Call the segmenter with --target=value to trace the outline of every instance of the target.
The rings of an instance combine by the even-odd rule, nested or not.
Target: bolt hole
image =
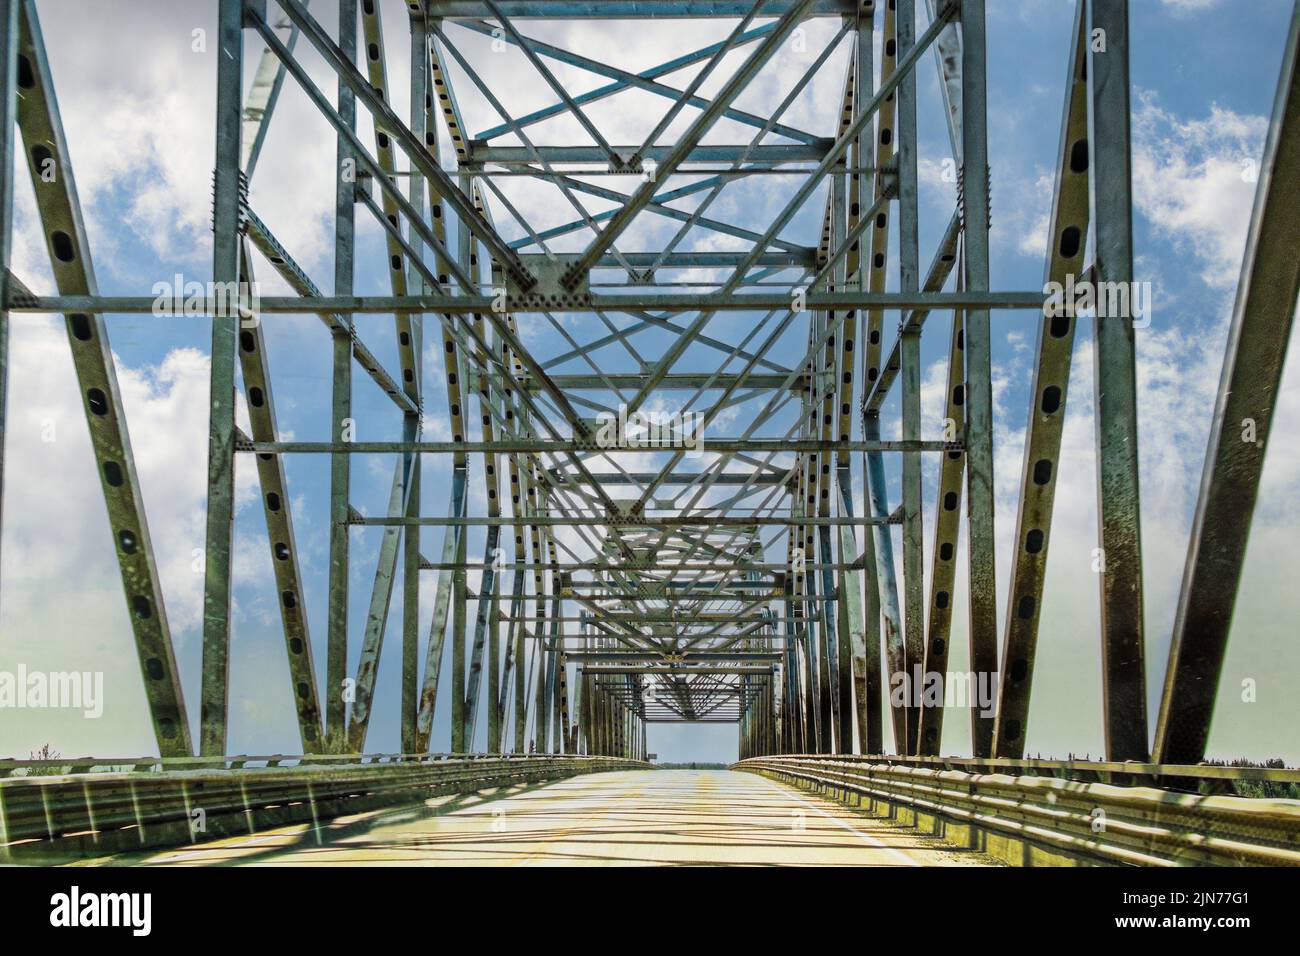
[[[1080,250],[1082,234],[1080,229],[1076,226],[1070,225],[1062,231],[1058,247],[1060,256],[1065,259],[1071,259],[1077,256]]]
[[[72,262],[75,258],[75,249],[70,236],[64,232],[57,230],[50,234],[52,248],[55,256],[62,262]]]
[[[27,56],[20,54],[18,58],[17,71],[17,81],[19,86],[24,89],[32,89],[35,85],[35,75],[31,62]]]
[[[1089,145],[1087,139],[1081,139],[1072,144],[1069,166],[1071,172],[1078,174],[1086,171],[1089,166]]]
[[[1057,386],[1052,385],[1044,389],[1040,403],[1040,407],[1043,414],[1050,415],[1058,411],[1061,405],[1062,394],[1061,389]]]

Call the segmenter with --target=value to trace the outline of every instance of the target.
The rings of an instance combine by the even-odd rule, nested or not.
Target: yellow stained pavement
[[[291,826],[174,850],[118,856],[104,862],[156,865],[488,865],[511,866],[596,865],[807,865],[896,866],[977,865],[990,862],[979,855],[949,847],[909,829],[889,825],[812,794],[752,774],[728,771],[657,770],[591,774],[551,783],[452,797],[325,821],[319,827]]]

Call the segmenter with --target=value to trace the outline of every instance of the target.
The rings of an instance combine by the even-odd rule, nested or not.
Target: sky
[[[1248,172],[1261,154],[1291,7],[1289,0],[1139,0],[1130,6],[1135,278],[1153,286],[1152,323],[1136,333],[1149,713],[1157,704],[1254,187]],[[105,713],[0,711],[0,754],[22,757],[46,744],[62,754],[131,755],[156,753],[115,559],[61,317],[13,315],[0,556],[0,670],[84,670],[104,673]],[[146,295],[156,281],[210,278],[216,4],[207,0],[38,0],[40,14],[101,293]],[[204,318],[108,317],[110,335],[191,722],[197,726],[203,575],[209,327]],[[988,26],[992,289],[1040,289],[1074,5],[1066,0],[990,1]],[[1092,340],[1083,321],[1075,343],[1055,513],[1028,735],[1029,754],[1098,756],[1102,752],[1099,587],[1090,562],[1097,545]],[[1293,624],[1300,609],[1293,569],[1300,543],[1300,452],[1281,440],[1269,451],[1210,741],[1211,756],[1300,759]],[[296,753],[299,747],[266,533],[251,459],[238,460],[229,752]],[[287,79],[250,191],[251,206],[320,287],[329,290],[333,272],[334,134],[302,92]],[[1003,623],[1037,331],[1032,312],[993,313],[995,487],[999,623]],[[273,316],[263,323],[283,440],[328,440],[331,342],[316,316]],[[623,22],[528,23],[525,32],[595,59],[638,71],[726,36],[734,22]],[[285,463],[319,681],[323,680],[328,536],[328,460],[291,455]],[[922,266],[954,208],[953,186],[941,174],[950,151],[934,64],[928,56],[917,72]],[[516,50],[494,51],[490,39],[449,24],[447,34],[515,116],[552,103],[551,93]],[[765,116],[837,30],[833,21],[811,21],[737,100],[737,106]],[[760,232],[784,204],[795,178],[759,177],[726,188],[709,214]],[[397,751],[401,602],[393,601],[367,750]],[[842,42],[783,119],[824,136],[834,134],[848,48]],[[12,269],[34,291],[53,290],[29,179],[19,167]],[[728,760],[737,752],[734,726],[653,726],[648,748],[667,760]],[[634,90],[594,105],[588,114],[611,143],[640,143],[669,102]],[[935,314],[923,340],[923,435],[938,438],[942,426],[949,316]],[[380,539],[379,528],[351,530],[353,673]],[[408,115],[409,48],[404,4],[382,3],[393,109]],[[399,415],[365,375],[355,375],[357,440],[399,439]],[[506,180],[501,191],[537,229],[575,217],[555,190]],[[352,502],[365,515],[385,510],[393,464],[386,456],[356,457]],[[426,439],[449,438],[438,335],[425,327]],[[522,316],[524,341],[541,357],[568,350],[564,338],[599,335],[592,321],[561,315],[557,327]],[[388,292],[382,234],[359,213],[357,292]],[[451,77],[471,129],[495,127],[501,119],[457,66]],[[1300,379],[1292,349],[1278,400],[1276,435],[1300,424]],[[362,336],[388,369],[398,367],[391,316],[359,317]],[[962,539],[949,667],[966,668],[964,535]],[[619,243],[626,250],[656,248],[677,224],[642,215]],[[815,245],[825,193],[816,192],[781,237]],[[427,459],[421,500],[436,514],[449,493],[445,462]],[[571,118],[535,126],[538,143],[589,142]],[[710,323],[708,334],[733,343],[753,326],[746,313],[724,313]],[[966,721],[954,712],[945,723],[943,753],[969,753]],[[336,84],[322,60],[300,43],[299,57],[331,100]],[[684,249],[741,249],[744,242],[695,229]],[[575,94],[607,82],[571,67],[552,68]],[[753,130],[724,119],[705,142],[748,142]],[[437,574],[421,578],[421,640],[427,639]],[[937,460],[925,465],[926,541],[933,527]],[[679,369],[711,369],[717,353],[692,345]],[[700,89],[710,96],[744,58],[734,52]],[[449,695],[441,694],[433,747],[447,749]],[[256,263],[262,295],[288,292],[264,262]],[[494,197],[497,226],[511,240],[524,234]],[[900,433],[897,395],[884,406],[884,437]],[[310,10],[333,34],[337,5],[315,0]],[[244,54],[246,89],[262,47],[248,37]],[[748,405],[718,427],[734,435],[758,407]],[[630,370],[627,355],[598,352],[603,370]],[[422,532],[423,554],[441,553],[440,528]],[[664,333],[637,337],[651,357],[666,347]],[[695,114],[686,108],[660,141],[671,142]],[[483,482],[471,480],[471,510],[484,513]],[[581,231],[551,244],[559,252],[582,248]],[[374,142],[365,109],[358,109],[360,140]],[[899,501],[898,465],[890,463],[890,502]],[[481,530],[469,536],[469,554],[482,553]],[[612,204],[584,198],[591,213]]]

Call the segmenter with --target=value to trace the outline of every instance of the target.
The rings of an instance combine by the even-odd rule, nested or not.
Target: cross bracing
[[[3,199],[4,311],[65,314],[157,745],[164,758],[228,752],[235,461],[255,467],[303,753],[363,753],[377,697],[400,697],[400,752],[529,751],[645,757],[647,722],[736,722],[744,758],[783,753],[941,753],[943,701],[889,699],[892,675],[945,670],[954,614],[964,614],[972,672],[1000,675],[993,711],[969,707],[973,758],[1023,758],[1027,732],[1056,480],[1063,465],[1098,469],[1105,758],[1195,764],[1204,752],[1266,443],[1240,448],[1229,437],[1240,420],[1270,423],[1300,280],[1295,222],[1283,205],[1300,183],[1295,21],[1287,40],[1159,711],[1147,716],[1133,324],[1094,317],[1098,430],[1095,462],[1062,463],[1061,438],[1077,315],[1050,305],[1041,289],[991,288],[986,38],[984,0],[772,0],[408,1],[410,113],[399,116],[388,93],[397,46],[385,43],[379,0],[341,0],[339,23],[326,23],[304,0],[221,0],[213,182],[213,283],[246,284],[273,272],[295,293],[238,305],[207,294],[196,305],[213,320],[200,701],[186,709],[111,351],[113,315],[154,312],[155,296],[100,296],[35,2],[6,5],[4,160],[29,168],[58,291],[36,296],[8,269],[12,174]],[[1133,281],[1128,11],[1123,0],[1080,0],[1070,36],[1044,277]],[[260,151],[288,89],[314,107],[337,160],[334,275],[310,277],[249,200],[249,182],[277,175]],[[995,553],[991,328],[996,320],[1035,327],[1034,384],[1012,555]],[[329,439],[286,439],[279,432],[263,326],[290,312],[319,315],[333,348]],[[298,457],[329,471],[329,574],[323,650],[313,651],[285,462]],[[936,63],[958,199],[933,244],[920,242],[917,69]],[[709,27],[671,59],[647,67],[566,47],[555,21],[696,19]],[[394,404],[401,438],[363,441],[351,432],[355,366]],[[921,419],[922,334],[943,340],[943,439]],[[358,509],[352,481],[362,458],[393,469],[382,514]],[[381,237],[386,289],[357,282],[366,233]],[[358,594],[349,532],[359,527],[381,542]],[[804,104],[829,77],[839,96],[832,123],[813,123]],[[925,528],[922,467],[929,458],[939,471],[933,526]],[[379,683],[384,646],[400,643],[400,687]],[[955,607],[957,545],[968,550],[968,607]],[[997,560],[1009,565],[1010,600],[999,625]],[[434,713],[450,696],[450,740],[434,740]],[[249,407],[249,433],[236,426],[236,389]],[[420,593],[421,577],[435,579],[431,609]]]

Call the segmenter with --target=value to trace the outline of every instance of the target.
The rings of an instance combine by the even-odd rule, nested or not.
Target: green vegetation
[[[1268,781],[1239,780],[1231,782],[1234,795],[1255,798],[1273,798],[1300,799],[1300,785],[1295,783]],[[1261,763],[1238,758],[1231,761],[1206,761],[1208,765],[1250,768],[1287,769],[1286,763],[1281,758],[1271,758]],[[1213,792],[1208,788],[1202,784],[1202,792]]]
[[[29,752],[29,760],[60,760],[61,754],[52,750],[48,742],[35,752]],[[62,766],[49,766],[47,767],[29,767],[26,772],[27,776],[56,776],[64,772]]]

